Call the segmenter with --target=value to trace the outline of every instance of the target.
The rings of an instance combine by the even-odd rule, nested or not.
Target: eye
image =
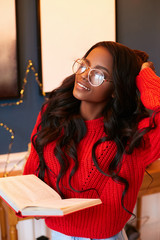
[[[80,74],[84,72],[86,72],[84,71],[88,68],[87,67],[84,61],[82,60],[76,60],[74,63],[72,68],[74,73],[76,74]]]
[[[80,63],[79,68],[78,70],[82,72],[84,72],[86,69],[87,68],[85,64],[84,63]]]

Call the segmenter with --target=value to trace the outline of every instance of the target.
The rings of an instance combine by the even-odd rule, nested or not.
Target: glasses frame
[[[103,84],[103,82],[114,82],[112,80],[108,79],[105,78],[103,71],[99,70],[101,69],[92,68],[89,66],[88,65],[85,60],[86,59],[81,58],[83,59],[79,59],[75,60],[72,66],[72,70],[74,74],[79,75],[83,74],[86,70],[90,69],[88,73],[88,81],[90,84],[91,85],[95,87],[97,87]],[[103,77],[103,79],[101,83],[97,85],[96,85],[92,83],[91,82],[89,77],[91,72],[91,71],[95,70],[97,71],[97,70],[101,72]],[[75,73],[73,69],[74,69],[75,62],[76,63],[78,63],[78,61],[83,61],[85,64],[86,68],[83,72],[79,73]]]

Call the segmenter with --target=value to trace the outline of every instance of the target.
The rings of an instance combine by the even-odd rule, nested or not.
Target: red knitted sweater
[[[121,199],[124,186],[115,182],[110,178],[103,175],[97,170],[92,161],[91,151],[94,143],[99,139],[105,135],[103,125],[103,118],[86,121],[86,125],[88,130],[85,136],[78,145],[77,152],[79,164],[79,167],[72,180],[72,186],[78,190],[83,190],[91,188],[94,188],[99,192],[99,197],[95,191],[91,190],[82,193],[78,193],[71,190],[68,185],[68,180],[70,171],[73,166],[73,162],[70,158],[70,167],[67,172],[62,181],[64,187],[61,188],[66,198],[77,198],[75,197],[95,198],[100,197],[103,204],[61,217],[47,217],[45,221],[48,227],[55,230],[71,236],[83,237],[100,239],[110,237],[118,233],[124,226],[131,216],[122,208]],[[160,155],[160,115],[159,112],[156,116],[157,128],[144,135],[145,145],[134,150],[132,154],[123,156],[123,162],[120,175],[127,179],[129,183],[129,189],[124,200],[125,207],[132,212],[136,202],[138,192],[142,182],[146,166],[156,160]],[[53,154],[53,150],[55,146],[55,142],[52,142],[45,147],[44,152],[44,156],[46,163],[51,170],[45,173],[45,181],[56,190],[56,177],[59,171],[59,164],[56,158]],[[99,145],[96,151],[99,166],[106,172],[109,164],[117,152],[115,142],[109,141]],[[39,159],[34,147],[32,145],[30,155],[25,166],[24,174],[36,174],[36,170],[38,165]],[[141,71],[137,81],[152,81],[153,78],[159,80],[152,70],[147,68]],[[149,118],[147,118],[142,120],[139,124],[140,129],[149,125]],[[39,114],[36,125],[33,131],[34,135],[40,120],[40,114]]]

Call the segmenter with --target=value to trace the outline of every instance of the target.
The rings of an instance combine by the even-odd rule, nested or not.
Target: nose
[[[88,81],[88,76],[90,69],[88,67],[81,75],[84,80]]]

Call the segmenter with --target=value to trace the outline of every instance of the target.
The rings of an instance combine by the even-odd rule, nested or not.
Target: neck
[[[82,101],[80,107],[80,113],[83,119],[86,120],[91,120],[99,118],[102,116],[102,112],[104,108],[104,106],[100,105],[102,106],[97,105],[99,104],[93,103],[94,104],[85,102]]]

